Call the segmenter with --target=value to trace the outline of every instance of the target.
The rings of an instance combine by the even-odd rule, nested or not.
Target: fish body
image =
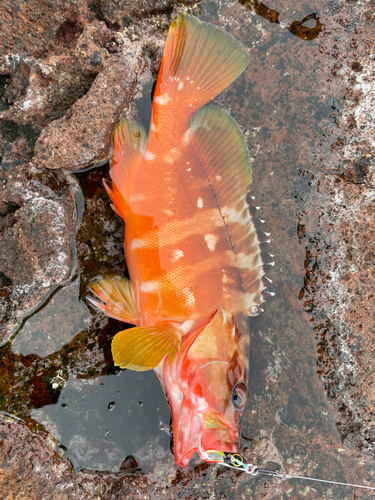
[[[249,333],[248,317],[263,301],[263,271],[258,238],[248,208],[246,197],[251,179],[250,160],[244,139],[235,121],[221,108],[204,105],[233,81],[248,66],[248,55],[243,46],[224,31],[181,13],[172,24],[167,39],[153,101],[153,111],[148,139],[142,126],[132,120],[121,120],[114,133],[114,147],[111,165],[111,183],[106,184],[114,209],[125,220],[125,253],[130,279],[107,276],[91,285],[97,299],[91,301],[110,316],[137,325],[116,335],[111,343],[115,365],[134,370],[154,369],[171,405],[176,464],[185,467],[196,450],[203,458],[208,450],[234,452],[238,450],[238,432],[247,394]]]

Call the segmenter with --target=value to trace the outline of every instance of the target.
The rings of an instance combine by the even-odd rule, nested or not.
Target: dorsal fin
[[[253,224],[246,198],[251,180],[251,164],[245,140],[235,120],[224,110],[215,106],[205,106],[194,115],[191,122],[191,134],[192,142],[201,160],[214,192],[230,238],[236,256],[238,268],[241,276],[246,306],[249,315],[253,315],[255,310],[251,306],[259,306],[264,300],[261,294],[265,288],[262,281],[264,275],[259,242],[256,229]]]
[[[121,117],[120,121],[114,131],[113,144],[113,151],[111,161],[111,168],[110,172],[112,183],[104,182],[107,191],[113,202],[115,210],[124,220],[129,209],[134,180],[137,168],[143,157],[146,147],[147,135],[144,127],[134,120],[127,120]]]

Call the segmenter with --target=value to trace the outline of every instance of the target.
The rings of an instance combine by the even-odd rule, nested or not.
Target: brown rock
[[[171,10],[177,2],[173,0],[99,0],[100,11],[108,24],[114,29],[118,31],[127,27],[132,22],[132,18],[135,16],[139,17],[149,13],[154,13]],[[196,3],[195,0],[184,0],[180,3],[187,5],[192,5]]]
[[[62,168],[68,170],[77,170],[102,161],[108,157],[112,132],[123,108],[129,105],[134,86],[134,75],[127,60],[120,55],[112,54],[106,63],[106,69],[94,81],[87,95],[78,100],[63,118],[54,121],[43,130],[36,144],[35,153],[35,165],[52,169]]]
[[[2,498],[7,499],[16,498],[20,500],[36,500],[52,498],[58,500],[83,500],[91,498],[99,498],[105,500],[116,498],[130,498],[136,500],[144,500],[149,499],[146,482],[143,476],[137,477],[122,477],[123,473],[113,474],[77,474],[73,472],[70,463],[51,435],[40,428],[33,429],[32,425],[5,415],[0,415],[0,491]]]
[[[75,218],[73,205],[70,199],[64,201],[48,188],[35,181],[31,183],[26,181],[25,177],[18,174],[14,181],[13,176],[9,173],[7,185],[0,191],[0,195],[6,204],[7,214],[0,217],[2,225],[0,249],[0,271],[5,278],[8,291],[10,282],[13,290],[0,297],[3,312],[0,344],[6,341],[17,322],[15,318],[20,319],[25,312],[35,306],[47,290],[69,276],[71,265],[71,249],[70,244]]]

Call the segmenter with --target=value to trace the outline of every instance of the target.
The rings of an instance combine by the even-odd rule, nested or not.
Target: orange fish
[[[257,314],[263,299],[263,270],[259,242],[246,199],[251,181],[250,159],[244,138],[234,119],[222,108],[206,104],[240,75],[249,63],[248,51],[224,30],[180,13],[172,23],[167,38],[153,101],[152,116],[149,135],[136,121],[122,119],[115,129],[110,182],[105,184],[115,211],[125,220],[125,252],[130,278],[107,276],[91,285],[96,298],[90,301],[108,315],[136,326],[120,332],[113,338],[112,351],[115,366],[138,371],[155,369],[171,408],[175,457],[178,466],[185,467],[196,450],[205,459],[212,450],[223,452],[237,452],[240,420],[247,400],[248,354],[250,337],[248,316]]]

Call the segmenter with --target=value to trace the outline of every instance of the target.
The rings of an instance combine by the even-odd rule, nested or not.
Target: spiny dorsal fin
[[[111,161],[111,170],[110,172],[112,183],[105,182],[106,189],[113,202],[115,211],[124,219],[128,213],[136,171],[143,157],[146,147],[147,135],[145,130],[139,123],[134,120],[127,120],[121,117],[120,121],[114,131],[113,144],[113,151]]]
[[[229,85],[242,73],[249,63],[249,54],[239,41],[234,39],[231,35],[216,26],[200,21],[194,17],[180,13],[171,24],[165,46],[154,98],[157,102],[159,96],[163,97],[169,93],[175,95],[178,99],[179,104],[184,101],[197,109],[206,103]]]
[[[227,112],[216,106],[205,106],[194,115],[191,122],[191,132],[192,142],[201,160],[214,192],[222,215],[226,225],[237,260],[237,264],[241,277],[247,311],[251,316],[251,306],[260,305],[263,301],[262,292],[265,288],[261,280],[264,275],[257,232],[253,224],[246,198],[251,180],[251,164],[245,140],[236,122]]]
[[[105,276],[96,280],[90,284],[90,290],[96,297],[99,301],[89,296],[87,298],[95,308],[102,310],[106,315],[127,323],[137,324],[138,316],[134,295],[134,290],[131,281],[125,277],[119,276]]]
[[[145,371],[153,369],[161,362],[165,355],[169,354],[169,364],[172,363],[178,350],[181,350],[181,332],[177,327],[170,323],[164,323],[164,324],[153,326],[131,328],[120,332],[116,334],[112,341],[112,353],[115,365],[120,367],[137,371]]]

